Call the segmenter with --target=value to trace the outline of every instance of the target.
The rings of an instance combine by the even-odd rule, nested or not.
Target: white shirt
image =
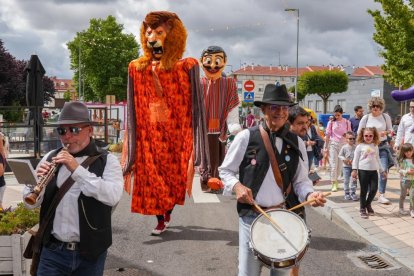
[[[79,165],[71,177],[76,181],[58,204],[53,222],[52,234],[59,240],[65,242],[80,242],[78,203],[78,198],[81,192],[85,195],[96,199],[109,206],[115,206],[121,198],[123,190],[123,178],[121,166],[117,158],[113,154],[108,154],[105,168],[102,177],[98,177],[86,169]],[[56,185],[60,188],[71,173],[63,164],[58,173]],[[34,205],[25,204],[27,208],[32,209],[40,206],[43,200],[45,189],[43,189]],[[80,165],[88,156],[84,156],[75,158]],[[30,188],[26,186],[23,192],[23,198],[30,193]],[[38,163],[40,164],[45,161],[51,152],[50,152]]]
[[[410,143],[413,144],[414,142],[414,133],[411,131],[414,131],[414,115],[410,113],[403,115],[400,121],[400,123],[398,127],[397,132],[395,143],[396,146],[401,146],[402,142],[406,143]]]
[[[232,191],[235,184],[239,182],[237,175],[248,145],[250,132],[247,128],[237,134],[229,149],[223,162],[219,169],[220,177],[224,184],[224,189],[223,194],[228,196],[232,195]],[[306,149],[303,140],[298,137],[298,145],[304,161],[299,157],[299,164],[293,179],[292,180],[293,189],[298,196],[301,202],[305,201],[307,194],[314,191],[312,182],[308,177],[308,163]],[[256,196],[255,200],[257,204],[264,207],[268,207],[278,205],[284,202],[283,194],[276,182],[271,166],[270,165],[262,184]],[[276,147],[279,153],[283,145],[283,140],[277,136],[276,141]]]
[[[384,141],[387,140],[387,136],[381,136],[381,132],[384,131],[392,130],[392,125],[391,118],[388,114],[384,113],[381,113],[381,114],[375,117],[371,114],[368,114],[364,115],[359,124],[358,131],[357,130],[358,135],[359,133],[362,129],[362,128],[371,127],[375,127],[378,132],[380,140],[380,141]]]
[[[353,162],[352,163],[352,169],[355,170],[361,169],[362,170],[380,170],[378,171],[383,172],[385,171],[380,161],[379,156],[379,151],[378,147],[373,144],[359,143],[355,149]]]

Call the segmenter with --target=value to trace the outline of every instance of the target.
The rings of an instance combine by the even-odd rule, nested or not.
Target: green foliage
[[[23,109],[20,104],[16,99],[15,101],[11,103],[11,106],[16,108],[10,109],[5,109],[3,112],[2,110],[3,116],[6,122],[11,122],[15,123],[19,122],[23,122],[24,111],[24,107]]]
[[[405,88],[411,86],[414,82],[414,5],[413,1],[390,0],[373,0],[382,5],[382,11],[378,10],[368,10],[368,12],[373,18],[376,31],[373,36],[374,41],[383,46],[379,51],[379,55],[385,58],[385,63],[382,68],[385,73],[384,78],[389,82],[397,86],[401,86]]]
[[[66,44],[70,51],[71,67],[75,72],[73,78],[76,87],[79,87],[79,69],[82,79],[82,93],[77,93],[84,96],[84,100],[100,101],[104,101],[106,95],[115,95],[117,100],[125,100],[127,87],[128,65],[130,61],[138,57],[139,46],[132,34],[126,34],[122,33],[124,28],[122,24],[118,24],[114,16],[109,16],[105,19],[91,19],[89,28],[81,32],[78,32],[75,38]],[[79,54],[81,67],[79,68]]]
[[[70,91],[66,91],[63,96],[64,96],[64,100],[67,102],[71,101],[71,92]]]
[[[252,107],[255,105],[251,102],[246,102],[242,101],[241,106],[244,108],[248,107]]]
[[[31,228],[39,222],[39,216],[40,210],[38,209],[30,210],[25,207],[23,203],[19,203],[16,209],[12,210],[7,209],[1,212],[0,213],[0,235],[22,234]]]
[[[301,75],[298,82],[298,88],[299,94],[304,94],[297,97],[299,98],[303,97],[308,94],[316,94],[321,97],[324,102],[324,113],[326,113],[326,105],[327,101],[332,94],[345,92],[348,88],[348,78],[345,72],[334,70],[322,70],[324,71],[308,72]]]

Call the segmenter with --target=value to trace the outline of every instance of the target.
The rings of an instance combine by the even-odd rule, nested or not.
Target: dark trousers
[[[220,141],[219,138],[220,134],[208,134],[208,140],[210,155],[209,154],[211,166],[211,173],[210,177],[213,178],[219,178],[219,174],[218,169],[219,167],[222,163],[225,157],[225,146],[226,144]],[[202,179],[201,181],[201,185],[206,187],[207,185],[208,179]]]
[[[370,206],[375,196],[378,189],[378,173],[376,170],[372,171],[362,170],[358,170],[358,175],[360,183],[360,207],[361,209],[365,209],[369,204]]]

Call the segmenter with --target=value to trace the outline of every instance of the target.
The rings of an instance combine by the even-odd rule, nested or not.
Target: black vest
[[[241,183],[251,189],[254,197],[255,198],[270,167],[270,160],[260,133],[259,126],[249,128],[250,135],[248,145],[243,159],[239,168],[239,178]],[[298,145],[298,136],[288,130],[288,126],[285,126],[281,136],[283,143],[280,155],[274,146],[275,155],[277,160],[282,177],[284,190],[287,189],[296,172],[301,154]],[[292,185],[290,194],[287,195],[286,202],[287,208],[290,208],[300,203],[295,193]],[[237,202],[237,210],[240,216],[244,215],[253,207],[250,205]],[[256,160],[255,164],[251,164],[253,159]]]
[[[81,256],[93,261],[112,244],[111,215],[112,207],[104,204],[92,197],[85,196],[82,192],[78,199],[78,205],[80,241],[79,247]],[[55,176],[46,187],[43,201],[41,205],[40,214],[40,223],[42,223],[48,209],[58,189],[56,183],[57,173]],[[97,153],[102,155],[90,165],[88,170],[100,177],[102,176],[107,160],[107,152],[97,148],[93,142],[92,143],[94,148],[92,148],[93,155],[97,154]],[[54,214],[45,232],[42,242],[45,244],[49,241],[51,232],[53,226]],[[48,162],[59,153],[60,149],[51,153],[48,157]]]

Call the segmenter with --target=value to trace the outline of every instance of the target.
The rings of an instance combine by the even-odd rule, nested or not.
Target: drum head
[[[309,233],[305,223],[299,216],[289,211],[281,209],[268,211],[267,213],[277,224],[284,232],[277,231],[269,220],[263,215],[258,216],[252,224],[250,236],[252,245],[256,252],[270,259],[278,260],[280,261],[294,258],[305,249],[308,243]]]

